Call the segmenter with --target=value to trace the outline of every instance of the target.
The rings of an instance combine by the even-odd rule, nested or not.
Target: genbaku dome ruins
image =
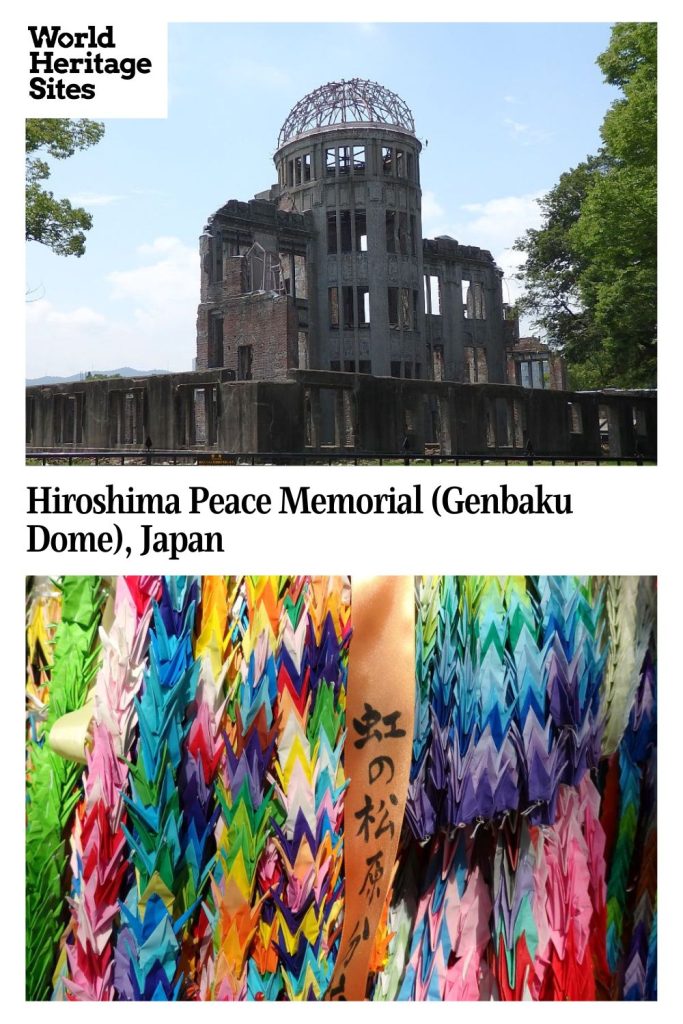
[[[532,452],[538,455],[656,457],[656,394],[645,391],[568,392],[562,358],[534,338],[519,339],[519,322],[503,301],[502,274],[490,252],[444,235],[431,240],[422,237],[420,160],[421,146],[410,109],[398,95],[375,83],[356,79],[326,84],[298,101],[283,123],[274,156],[277,183],[247,202],[231,199],[210,216],[200,240],[200,286],[195,371],[140,378],[98,380],[27,388],[27,443],[30,449],[134,449],[223,451],[231,453],[511,455]]]

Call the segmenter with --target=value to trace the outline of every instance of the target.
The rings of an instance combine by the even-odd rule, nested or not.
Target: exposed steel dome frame
[[[289,142],[312,131],[330,126],[352,124],[383,124],[397,127],[411,134],[415,135],[415,127],[412,113],[406,103],[395,93],[375,82],[355,78],[325,84],[302,98],[291,110],[282,126],[278,138],[278,149]]]

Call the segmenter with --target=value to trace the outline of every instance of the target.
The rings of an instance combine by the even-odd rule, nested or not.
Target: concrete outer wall
[[[451,382],[431,382],[317,371],[295,371],[288,382],[230,382],[219,370],[133,379],[117,379],[27,388],[28,446],[36,448],[55,448],[54,395],[83,395],[83,433],[80,443],[61,447],[71,450],[113,447],[111,392],[143,389],[145,411],[144,436],[151,438],[155,449],[178,449],[186,447],[233,452],[301,452],[322,447],[321,411],[325,406],[334,408],[337,422],[333,447],[361,452],[401,454],[407,440],[410,452],[421,453],[427,443],[437,444],[441,454],[521,454],[529,440],[536,455],[601,455],[600,418],[610,421],[609,454],[626,457],[638,454],[651,461],[657,458],[656,393],[583,392],[579,393],[527,389],[509,385],[470,385]],[[216,422],[213,442],[201,445],[188,443],[187,418],[197,389],[215,394]],[[569,403],[576,403],[581,409],[582,431],[572,435]],[[513,444],[503,444],[505,415],[512,425]],[[633,410],[638,410],[646,432],[636,437]],[[490,446],[486,423],[495,422],[496,443]],[[139,449],[140,443],[117,447]]]
[[[303,406],[300,400],[300,388],[292,383],[242,382],[221,385],[221,398],[222,410],[216,446],[218,450],[233,452],[288,452],[300,450],[303,436]]]
[[[390,126],[374,127],[360,125],[320,129],[285,144],[274,156],[281,188],[299,212],[312,212],[314,223],[313,259],[317,272],[314,288],[316,300],[311,309],[311,366],[326,370],[337,360],[343,369],[345,360],[370,361],[372,374],[389,375],[392,361],[421,363],[423,376],[426,370],[426,355],[421,326],[424,321],[424,304],[422,262],[421,193],[419,181],[419,156],[421,145],[415,136]],[[335,286],[339,289],[340,322],[342,286],[353,286],[356,303],[356,287],[369,286],[370,326],[351,330],[330,329],[328,310],[328,289]],[[355,210],[365,211],[367,228],[367,252],[341,253],[341,238],[338,232],[336,254],[327,254],[327,212],[350,211],[353,224]],[[386,239],[386,210],[405,213],[415,218],[415,256],[388,253]],[[389,328],[388,290],[390,286],[417,290],[417,330]],[[344,147],[365,147],[365,169],[357,174],[353,169],[330,176],[326,174],[326,149]],[[382,163],[382,146],[402,151],[412,157],[412,178],[397,176],[394,163],[391,176],[384,173]],[[287,184],[288,161],[311,154],[311,181],[292,186]],[[403,157],[407,174],[407,155]]]
[[[610,424],[609,455],[628,457],[639,455],[655,461],[657,450],[656,392],[566,392],[531,389],[499,384],[474,385],[451,382],[403,381],[358,375],[308,372],[292,374],[309,392],[314,389],[349,389],[353,395],[353,405],[358,427],[356,447],[364,451],[394,453],[402,451],[407,438],[409,451],[420,454],[428,444],[436,444],[443,455],[523,454],[529,441],[535,455],[599,456],[607,453],[601,446],[599,423],[601,409],[608,411]],[[581,409],[582,433],[571,433],[570,403],[576,403]],[[633,421],[634,409],[642,410],[647,434],[636,439]],[[508,424],[513,443],[505,444],[505,404],[508,408]],[[495,444],[488,444],[487,419],[491,420],[495,433]],[[519,412],[518,435],[515,439],[515,412]]]

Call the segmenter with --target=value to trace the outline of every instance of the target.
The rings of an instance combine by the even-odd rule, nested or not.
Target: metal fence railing
[[[507,454],[495,453],[474,453],[452,455],[409,453],[383,453],[352,451],[342,451],[335,449],[288,453],[248,453],[212,452],[185,449],[177,450],[101,449],[26,449],[27,465],[138,465],[142,466],[165,465],[328,465],[452,465],[456,466],[477,465],[525,465],[530,466],[553,465],[643,465],[647,463],[642,455],[623,456],[534,453]]]

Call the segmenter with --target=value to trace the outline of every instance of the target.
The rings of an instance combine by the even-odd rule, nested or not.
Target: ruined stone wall
[[[308,317],[307,286],[310,226],[301,214],[280,211],[274,202],[253,200],[247,203],[231,201],[214,214],[200,239],[200,302],[197,314],[197,369],[223,369],[235,380],[280,380],[299,365],[299,333],[303,348],[307,348]],[[269,268],[257,281],[254,267]],[[253,260],[249,253],[257,249],[258,253]]]
[[[508,322],[504,318],[502,295],[502,273],[487,250],[459,244],[455,239],[445,238],[424,239],[424,270],[427,301],[427,342],[432,353],[435,349],[443,352],[443,380],[479,383],[506,381],[505,345],[509,332]]]

